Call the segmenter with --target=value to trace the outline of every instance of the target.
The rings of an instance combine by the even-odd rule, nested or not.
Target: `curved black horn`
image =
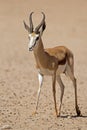
[[[43,18],[40,24],[35,28],[35,31],[37,34],[40,28],[43,24],[45,21],[45,14],[42,12],[41,12],[43,16]]]
[[[30,27],[30,31],[32,34],[33,31],[33,27],[34,29],[32,19],[32,14],[35,12],[31,12],[29,17]]]

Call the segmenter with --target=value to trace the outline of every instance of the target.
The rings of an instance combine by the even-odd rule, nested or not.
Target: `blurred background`
[[[82,52],[83,57],[85,56],[86,50],[86,46],[87,36],[86,38],[87,32],[87,1],[85,0],[65,0],[67,1],[61,0],[57,0],[51,1],[41,0],[37,1],[27,0],[26,1],[22,0],[21,1],[11,0],[6,1],[4,0],[0,0],[0,37],[1,43],[0,41],[1,46],[0,48],[1,58],[0,62],[2,62],[2,60],[7,63],[8,61],[11,62],[14,58],[16,53],[16,61],[18,58],[18,62],[22,56],[22,58],[21,60],[25,59],[27,52],[27,44],[28,40],[27,37],[27,33],[24,29],[23,22],[24,19],[27,23],[29,23],[28,19],[31,11],[34,11],[35,13],[33,17],[33,19],[35,26],[38,25],[41,20],[41,13],[39,12],[43,11],[46,15],[46,24],[47,26],[43,36],[44,44],[45,47],[50,47],[59,45],[64,44],[62,45],[69,46],[72,50],[74,47],[74,53],[75,51],[76,55],[80,55]],[[28,57],[30,55],[29,53]],[[83,47],[84,49],[81,48]]]

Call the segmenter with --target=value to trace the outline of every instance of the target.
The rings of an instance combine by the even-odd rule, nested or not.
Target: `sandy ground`
[[[87,0],[55,0],[51,1],[43,0],[0,0],[0,130],[4,129],[21,130],[87,130],[87,56]],[[61,117],[57,118],[54,114],[54,105],[52,93],[51,77],[45,77],[40,99],[38,113],[36,116],[31,116],[35,109],[36,99],[37,95],[38,85],[37,71],[35,67],[35,62],[34,57],[32,52],[30,53],[27,48],[28,38],[27,32],[25,30],[23,24],[24,19],[28,24],[28,16],[31,11],[35,11],[34,18],[33,17],[35,26],[40,22],[41,18],[40,11],[44,11],[46,15],[46,19],[47,27],[45,32],[43,36],[44,46],[47,47],[51,47],[59,45],[64,45],[71,49],[75,56],[75,74],[77,79],[78,87],[78,100],[79,106],[82,112],[83,117],[76,117],[75,109],[74,104],[74,91],[72,83],[69,79],[63,76],[63,80],[65,84],[65,90],[62,108]],[[59,101],[60,89],[57,83],[57,104]]]

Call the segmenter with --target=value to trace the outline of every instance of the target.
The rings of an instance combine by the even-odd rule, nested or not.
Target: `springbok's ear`
[[[29,32],[30,32],[30,28],[29,27],[25,22],[26,21],[23,21],[25,29]]]
[[[40,34],[42,37],[43,32],[46,28],[46,23],[45,20],[40,30]]]

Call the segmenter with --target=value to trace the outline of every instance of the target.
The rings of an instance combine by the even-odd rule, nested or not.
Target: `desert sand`
[[[49,1],[45,0],[0,0],[0,130],[8,129],[17,130],[87,130],[87,0],[53,0]],[[32,115],[35,110],[36,101],[38,86],[38,82],[37,71],[35,65],[35,60],[32,52],[28,52],[28,34],[24,28],[23,21],[24,19],[28,25],[29,14],[32,11],[36,12],[33,17],[34,25],[38,25],[42,17],[41,12],[43,11],[46,15],[46,29],[44,32],[43,37],[44,47],[52,47],[56,46],[61,45],[67,46],[74,53],[75,63],[75,75],[77,79],[78,89],[78,103],[82,113],[82,117],[76,117],[74,102],[74,89],[72,83],[69,78],[62,76],[63,81],[65,85],[65,91],[64,95],[62,108],[61,113],[61,117],[57,118],[55,115],[54,105],[53,98],[51,81],[51,77],[45,77],[41,93],[38,110],[38,114]],[[57,106],[59,102],[60,88],[58,84],[56,84],[57,92]]]

